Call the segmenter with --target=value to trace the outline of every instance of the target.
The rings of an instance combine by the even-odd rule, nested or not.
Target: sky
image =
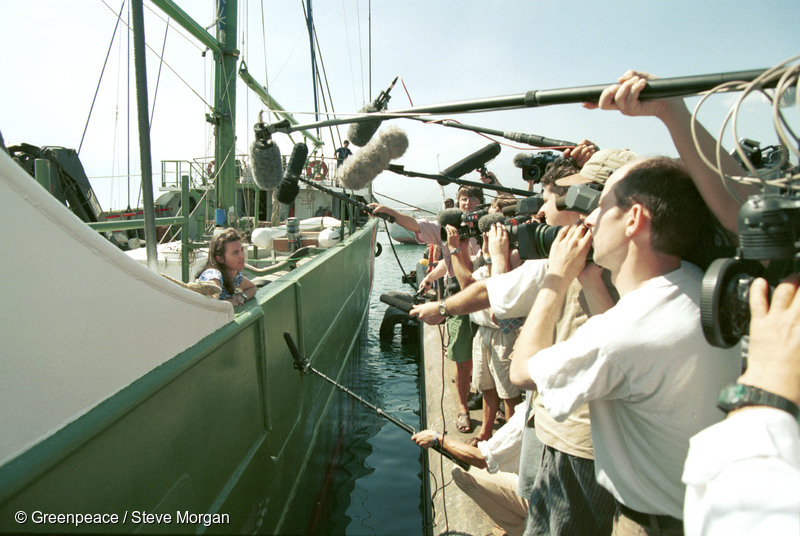
[[[388,109],[520,94],[531,91],[610,83],[632,67],[664,78],[773,67],[800,53],[796,23],[800,18],[800,1],[770,0],[757,3],[736,0],[604,1],[508,0],[482,3],[460,0],[317,0],[312,5],[319,51],[335,111],[351,114],[377,95],[398,74],[401,79],[392,91]],[[35,0],[28,2],[3,1],[0,36],[3,45],[0,129],[7,144],[26,143],[77,148],[104,210],[138,205],[139,178],[135,98],[133,92],[133,51],[129,71],[127,32],[118,33],[109,49],[122,0]],[[213,56],[145,0],[149,104],[155,110],[151,127],[153,171],[159,174],[161,161],[212,156],[211,129],[206,119],[212,97]],[[309,39],[301,0],[240,0],[238,48],[252,75],[268,88],[274,99],[303,123],[314,121]],[[521,132],[578,142],[585,137],[603,148],[628,148],[644,155],[678,156],[665,127],[655,118],[630,118],[613,111],[586,110],[578,103],[557,106],[434,117],[497,130]],[[483,136],[463,130],[400,119],[389,122],[407,131],[409,150],[395,162],[414,172],[436,173],[491,142]],[[437,206],[442,191],[435,181],[383,172],[372,184],[379,199],[392,206]],[[777,143],[768,107],[760,98],[748,99],[739,116],[738,135],[769,145]],[[253,138],[252,127],[263,104],[241,83],[237,90],[237,151],[246,154]],[[497,158],[486,165],[505,186],[524,189],[521,171],[512,164],[516,154],[537,149],[497,139],[505,144]],[[699,112],[700,121],[717,137],[736,94],[712,96]],[[204,27],[214,23],[214,3],[195,0],[181,7]],[[331,157],[348,130],[323,130],[323,155]],[[279,142],[288,154],[292,145],[287,135],[278,134]],[[732,148],[730,128],[722,137],[725,147]],[[448,185],[444,193],[452,198],[458,186]],[[797,109],[787,111],[796,126]],[[478,181],[477,172],[462,178]],[[692,109],[699,98],[686,99]],[[158,60],[163,46],[165,66]],[[110,56],[101,81],[104,59]]]

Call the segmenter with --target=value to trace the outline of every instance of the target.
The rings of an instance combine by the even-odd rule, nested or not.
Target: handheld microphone
[[[397,127],[391,125],[379,133],[377,137],[368,143],[354,155],[346,159],[340,169],[340,181],[347,189],[358,190],[363,189],[383,171],[387,170],[390,160],[398,158],[404,154],[408,147],[408,139],[406,133]]]
[[[279,202],[287,205],[292,203],[299,193],[299,186],[298,182],[303,169],[308,152],[308,146],[304,143],[297,143],[294,147],[282,180],[278,188],[277,198]]]
[[[467,173],[478,169],[494,158],[500,153],[501,147],[499,143],[494,142],[471,154],[442,171],[441,175],[451,178],[459,178]]]
[[[478,228],[481,233],[485,233],[489,231],[494,223],[503,222],[505,221],[505,216],[501,213],[490,213],[492,214],[487,214],[480,218],[478,222]]]
[[[464,213],[460,209],[454,208],[448,208],[450,209],[445,209],[438,213],[437,217],[437,221],[440,227],[445,227],[446,225],[450,225],[457,227],[461,225]]]
[[[283,169],[279,147],[270,139],[264,141],[260,139],[256,138],[251,145],[250,154],[254,180],[260,189],[265,190],[274,188],[280,184],[283,173]]]
[[[381,302],[382,302],[401,310],[405,312],[410,312],[414,304],[412,301],[407,301],[395,295],[387,294],[381,294],[379,298]]]
[[[361,147],[365,146],[370,140],[378,129],[382,121],[381,119],[370,119],[351,124],[348,130],[348,139],[355,145]],[[398,74],[385,91],[382,91],[374,101],[366,105],[359,110],[359,113],[372,113],[381,111],[385,109],[390,98],[389,93],[394,86],[399,76]]]

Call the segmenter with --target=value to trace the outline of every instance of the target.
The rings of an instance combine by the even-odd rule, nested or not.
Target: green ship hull
[[[346,385],[356,373],[367,320],[377,225],[373,220],[349,238],[263,288],[226,323],[63,425],[49,431],[46,438],[31,442],[0,466],[0,532],[73,532],[246,533],[291,534],[304,533],[317,503],[350,403],[329,384],[296,372],[282,333],[289,332],[306,358],[320,371]],[[5,341],[5,351],[14,352],[14,342]],[[19,417],[7,422],[24,429]],[[25,364],[25,356],[10,364]],[[175,292],[193,294],[175,286]],[[41,325],[43,334],[51,329]]]

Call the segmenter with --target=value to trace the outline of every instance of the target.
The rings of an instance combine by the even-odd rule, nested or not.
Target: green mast
[[[171,0],[154,0],[152,2],[213,52],[215,61],[215,85],[214,108],[207,116],[207,120],[214,125],[215,143],[215,167],[219,171],[217,184],[218,206],[226,210],[235,205],[235,186],[237,175],[235,154],[236,69],[239,52],[236,48],[237,20],[238,9],[236,0],[217,0],[217,37],[212,36]]]
[[[221,46],[221,50],[215,53],[215,99],[213,115],[209,117],[215,128],[215,166],[219,173],[217,186],[218,206],[226,210],[235,206],[236,160],[235,149],[235,127],[237,63],[239,52],[236,48],[237,22],[237,0],[217,0],[217,39]]]

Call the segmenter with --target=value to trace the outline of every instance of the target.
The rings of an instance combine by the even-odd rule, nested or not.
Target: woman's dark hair
[[[209,245],[207,264],[200,270],[200,273],[208,269],[213,268],[219,270],[222,274],[222,285],[229,294],[233,295],[235,292],[233,281],[226,266],[217,260],[217,257],[224,259],[226,245],[229,243],[242,241],[242,236],[236,229],[228,228],[219,235],[212,239]]]

